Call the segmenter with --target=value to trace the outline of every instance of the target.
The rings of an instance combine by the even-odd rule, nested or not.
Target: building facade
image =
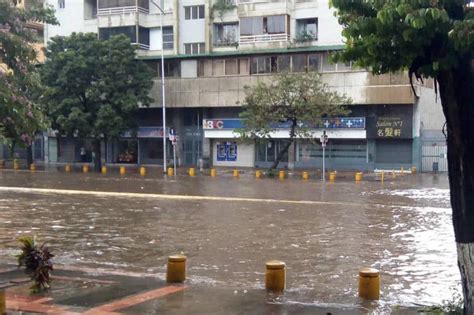
[[[329,59],[331,52],[343,48],[341,29],[327,0],[68,0],[47,0],[56,9],[60,25],[45,27],[45,41],[56,35],[68,35],[73,32],[94,32],[103,40],[117,34],[126,34],[137,48],[137,57],[145,62],[156,74],[151,95],[154,101],[151,107],[141,109],[137,117],[139,128],[136,137],[126,136],[104,144],[105,163],[163,164],[163,149],[162,136],[170,131],[162,129],[161,57],[162,47],[164,56],[165,96],[167,126],[178,132],[177,153],[180,165],[197,165],[201,162],[207,165],[235,167],[266,167],[274,161],[279,149],[288,139],[288,128],[283,124],[278,127],[270,140],[248,144],[239,142],[234,131],[241,126],[239,103],[245,98],[244,87],[272,79],[272,75],[279,72],[291,72],[316,71],[331,88],[352,98],[351,112],[348,116],[322,120],[309,139],[300,139],[292,146],[280,166],[290,168],[320,168],[322,164],[322,150],[319,137],[325,129],[329,137],[327,151],[327,168],[369,170],[380,168],[421,167],[425,141],[419,137],[433,135],[438,142],[443,120],[440,104],[435,104],[432,82],[411,87],[406,74],[391,74],[376,76],[363,69],[356,69],[350,64],[332,64]],[[87,142],[48,134],[44,143],[46,162],[78,162],[81,147],[90,148]],[[425,121],[421,110],[427,110],[431,118]],[[168,158],[172,153],[171,142],[167,141]]]

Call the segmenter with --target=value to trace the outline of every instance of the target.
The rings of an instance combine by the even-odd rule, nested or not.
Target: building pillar
[[[293,170],[295,169],[296,155],[296,139],[290,146],[288,150],[288,169]]]

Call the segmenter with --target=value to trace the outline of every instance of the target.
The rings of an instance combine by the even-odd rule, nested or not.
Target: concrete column
[[[288,169],[294,170],[295,169],[296,155],[296,151],[295,153],[296,147],[296,141],[290,145],[290,146],[288,150]]]

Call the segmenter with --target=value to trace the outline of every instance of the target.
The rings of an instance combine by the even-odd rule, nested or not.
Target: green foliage
[[[303,31],[296,36],[295,41],[297,43],[301,43],[308,42],[312,41],[316,39],[316,35],[312,32]]]
[[[471,60],[474,49],[474,14],[467,1],[455,0],[422,0],[416,1],[396,0],[392,1],[342,0],[332,0],[340,24],[344,26],[343,35],[347,40],[346,50],[336,55],[336,60],[355,61],[357,65],[366,68],[370,68],[376,73],[394,72],[407,69],[418,78],[422,76],[436,78],[440,71],[456,69],[459,65],[459,60],[466,58]]]
[[[245,98],[240,116],[244,123],[244,128],[238,132],[243,139],[268,138],[275,129],[272,124],[280,122],[291,122],[294,127],[294,133],[289,137],[310,137],[310,126],[317,123],[321,118],[347,114],[349,112],[345,105],[351,104],[351,100],[345,96],[329,90],[328,85],[321,81],[319,73],[308,73],[296,74],[282,73],[270,78],[267,82],[261,80],[253,87],[245,87]]]
[[[423,314],[444,315],[464,315],[463,304],[463,298],[461,294],[457,290],[451,289],[452,294],[452,298],[448,300],[444,300],[442,304],[430,307],[428,307],[418,311],[418,312]]]
[[[22,245],[21,249],[22,253],[17,256],[19,267],[25,266],[25,273],[35,282],[31,288],[34,293],[41,292],[49,289],[51,282],[50,273],[53,269],[52,259],[54,256],[44,244],[38,245],[35,238],[29,237],[23,237],[18,240]]]
[[[56,37],[49,43],[46,55],[48,59],[40,71],[42,82],[46,87],[46,91],[42,100],[46,107],[52,121],[52,126],[63,134],[77,136],[82,138],[89,137],[100,139],[101,136],[113,138],[135,126],[134,115],[140,106],[148,106],[150,102],[149,92],[153,84],[151,71],[142,62],[135,60],[135,50],[131,45],[129,40],[125,35],[115,36],[108,40],[104,41],[98,39],[96,34],[73,33],[70,37]]]
[[[211,10],[211,17],[214,17],[214,13],[217,11],[221,21],[225,12],[231,11],[236,8],[236,6],[232,0],[216,0],[214,4],[212,5]]]
[[[35,133],[46,126],[44,116],[40,107],[37,102],[41,89],[35,70],[36,59],[37,55],[31,44],[39,40],[36,29],[29,27],[31,22],[56,24],[53,9],[43,7],[40,3],[32,1],[26,9],[17,8],[14,2],[6,0],[0,0],[0,59],[4,65],[0,64],[0,142],[6,143],[12,152],[14,145],[30,146]]]

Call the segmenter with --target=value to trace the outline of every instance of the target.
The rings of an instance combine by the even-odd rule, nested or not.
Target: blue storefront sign
[[[302,122],[300,126],[309,128],[314,129],[365,129],[366,125],[366,121],[365,117],[336,117],[334,118],[326,118],[320,119],[317,123],[309,124]],[[203,122],[203,129],[208,130],[214,130],[237,129],[244,127],[241,119],[204,119]],[[287,122],[283,123],[277,123],[271,124],[270,128],[279,129],[290,129],[291,125],[291,122]]]

